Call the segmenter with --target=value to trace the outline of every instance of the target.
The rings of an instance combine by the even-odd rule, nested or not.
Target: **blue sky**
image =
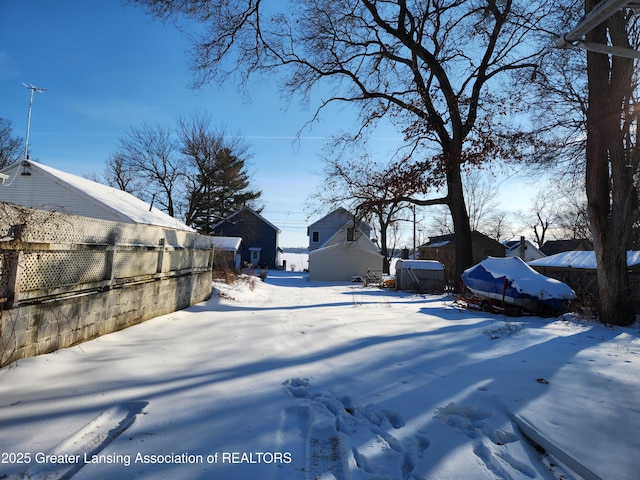
[[[313,114],[294,99],[290,102],[280,97],[275,83],[263,78],[249,99],[232,83],[223,86],[211,85],[197,91],[190,89],[191,74],[188,67],[186,39],[172,26],[152,21],[136,8],[121,6],[119,0],[99,0],[23,1],[0,0],[0,117],[9,119],[16,134],[26,137],[29,91],[22,83],[48,89],[45,93],[35,93],[32,114],[29,152],[31,158],[56,168],[82,176],[104,171],[106,161],[116,148],[118,139],[132,126],[145,122],[170,126],[180,116],[188,116],[197,111],[209,111],[215,126],[225,127],[228,133],[245,136],[252,155],[249,166],[255,186],[263,192],[264,216],[282,229],[281,246],[307,246],[306,226],[318,217],[307,220],[306,199],[321,182],[321,162],[318,155],[328,136],[338,132],[341,120],[348,127],[349,115],[326,119],[303,132],[298,143],[293,139]]]
[[[317,214],[308,218],[308,197],[322,182],[320,152],[328,137],[351,127],[356,115],[347,109],[327,111],[318,124],[302,129],[314,112],[300,105],[298,99],[282,99],[275,81],[263,78],[246,97],[231,81],[223,86],[209,85],[196,92],[188,87],[192,78],[188,65],[186,40],[174,27],[152,20],[136,8],[122,6],[118,0],[32,0],[28,1],[0,0],[0,117],[11,120],[16,135],[26,136],[29,94],[23,83],[48,90],[34,95],[29,152],[31,158],[56,168],[83,176],[103,172],[106,161],[117,147],[118,139],[131,127],[143,123],[173,125],[177,117],[205,111],[211,114],[215,126],[224,126],[228,133],[244,136],[253,155],[249,165],[255,187],[263,192],[264,216],[281,229],[281,247],[307,246],[306,226],[319,218]],[[382,155],[391,152],[391,133],[378,144]],[[300,142],[294,139],[302,128]]]

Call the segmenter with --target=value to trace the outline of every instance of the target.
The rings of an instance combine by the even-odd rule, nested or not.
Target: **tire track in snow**
[[[119,404],[104,411],[73,435],[52,449],[49,455],[65,456],[78,458],[78,462],[71,464],[53,463],[36,465],[38,466],[28,470],[23,478],[33,480],[68,480],[85,466],[85,459],[97,454],[107,446],[128,428],[132,425],[136,418],[149,403],[145,401],[136,401]]]

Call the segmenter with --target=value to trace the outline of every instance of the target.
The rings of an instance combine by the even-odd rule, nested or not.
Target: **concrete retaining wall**
[[[0,367],[19,359],[52,352],[58,349],[68,347],[142,322],[155,317],[182,309],[210,298],[212,290],[211,271],[168,278],[145,283],[131,284],[105,291],[87,293],[41,303],[19,306],[1,312],[0,351]]]

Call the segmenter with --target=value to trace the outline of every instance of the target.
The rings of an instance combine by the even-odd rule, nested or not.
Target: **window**
[[[319,240],[319,233],[318,231],[314,231],[313,233],[312,231],[312,242],[318,242]]]
[[[355,229],[353,228],[347,228],[347,241],[355,241]]]

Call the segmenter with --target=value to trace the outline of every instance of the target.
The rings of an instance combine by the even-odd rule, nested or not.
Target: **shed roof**
[[[10,176],[3,188],[21,188],[26,185],[13,184],[13,181],[22,177],[21,171],[26,168],[32,175],[37,174],[60,187],[65,189],[72,195],[92,204],[96,209],[106,213],[101,218],[108,220],[130,223],[154,225],[178,230],[195,231],[189,226],[154,207],[140,199],[124,191],[81,177],[29,160],[25,160],[9,166],[1,171]],[[61,205],[62,208],[70,210],[65,213],[77,214],[68,205]],[[35,207],[46,208],[40,205],[22,205],[28,207]]]
[[[237,237],[212,236],[212,242],[215,249],[227,251],[238,251],[243,238]]]
[[[444,266],[439,261],[433,260],[411,260],[401,259],[396,262],[396,269],[401,268],[411,268],[415,270],[431,270],[433,271],[444,270]]]
[[[594,251],[568,251],[546,257],[528,262],[530,266],[584,269],[596,270],[596,260]],[[627,266],[632,267],[640,264],[640,251],[627,251]]]

